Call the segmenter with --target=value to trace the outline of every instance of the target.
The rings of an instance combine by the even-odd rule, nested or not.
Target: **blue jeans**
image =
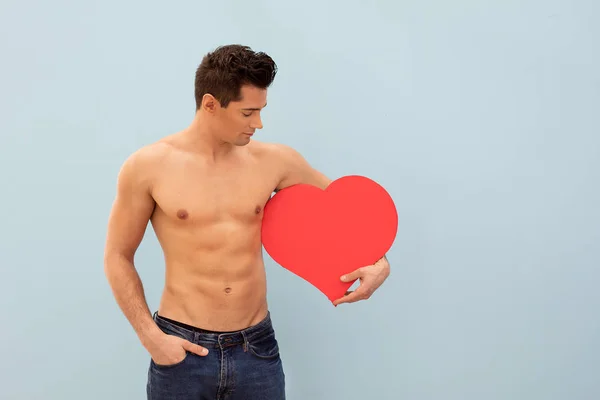
[[[285,400],[285,379],[278,345],[272,325],[269,312],[266,318],[257,324],[243,330],[229,333],[207,333],[184,328],[162,318],[155,313],[154,320],[163,332],[183,338],[210,350],[208,356],[201,356],[188,352],[182,361],[173,365],[157,365],[151,358],[148,372],[147,397],[150,400]]]

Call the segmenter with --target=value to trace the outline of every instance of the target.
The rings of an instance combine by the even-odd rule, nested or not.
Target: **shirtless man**
[[[105,252],[105,273],[119,307],[132,326],[150,356],[147,387],[147,399],[258,399],[279,400],[285,398],[284,374],[266,300],[266,283],[260,231],[263,209],[273,192],[297,183],[308,183],[325,189],[331,181],[308,164],[302,156],[288,146],[258,142],[251,139],[256,130],[262,128],[261,112],[267,103],[267,90],[276,75],[276,65],[268,55],[254,52],[245,46],[232,45],[221,47],[206,55],[198,68],[195,81],[196,115],[189,127],[137,150],[125,160],[118,175],[116,196],[109,218]],[[151,313],[146,301],[142,284],[134,264],[134,255],[145,233],[149,221],[152,225],[163,251],[166,268],[164,290],[157,312]],[[389,275],[390,267],[385,257],[373,265],[362,268],[340,279],[347,281],[361,279],[361,285],[354,291],[335,301],[335,305],[368,299]]]

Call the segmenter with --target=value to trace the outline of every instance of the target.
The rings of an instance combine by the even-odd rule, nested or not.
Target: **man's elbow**
[[[334,181],[332,180],[322,173],[316,170],[315,169],[314,175],[312,180],[314,185],[324,190]]]
[[[104,254],[104,273],[109,277],[114,270],[125,265],[133,265],[133,253],[120,250],[106,250]]]

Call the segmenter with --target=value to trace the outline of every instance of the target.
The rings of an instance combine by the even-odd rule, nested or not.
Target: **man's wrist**
[[[162,330],[152,321],[144,327],[138,332],[138,336],[143,346],[147,349],[152,348],[159,338],[164,334]]]

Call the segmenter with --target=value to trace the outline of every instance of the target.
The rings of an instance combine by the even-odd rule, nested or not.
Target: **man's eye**
[[[241,113],[246,117],[248,117],[252,115],[252,113],[247,114],[245,113]]]

